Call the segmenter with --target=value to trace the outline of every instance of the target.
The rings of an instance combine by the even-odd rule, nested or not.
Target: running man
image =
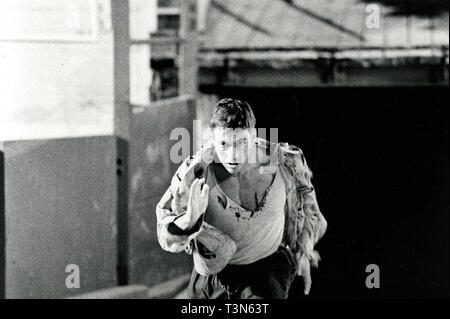
[[[242,100],[224,99],[218,102],[209,124],[212,134],[211,141],[195,154],[186,159],[177,170],[168,189],[156,207],[158,240],[163,249],[170,252],[180,252],[185,251],[194,256],[194,266],[188,289],[189,298],[209,298],[246,299],[254,298],[273,299],[283,299],[288,297],[290,287],[296,275],[302,275],[305,285],[304,292],[308,295],[311,285],[311,267],[317,267],[320,258],[314,247],[326,231],[327,223],[319,209],[311,180],[312,174],[300,149],[286,143],[271,143],[256,136],[256,120],[250,105]]]

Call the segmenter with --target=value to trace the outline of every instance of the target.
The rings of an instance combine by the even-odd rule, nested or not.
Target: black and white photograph
[[[167,309],[178,318],[229,317],[248,314],[276,316],[270,300],[284,299],[286,304],[300,305],[315,300],[398,300],[449,299],[449,0],[0,0],[0,299],[165,299]],[[210,303],[209,299],[234,300]]]

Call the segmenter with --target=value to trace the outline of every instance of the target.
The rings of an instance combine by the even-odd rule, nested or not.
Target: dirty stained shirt
[[[304,155],[301,149],[287,143],[271,143],[263,139],[257,138],[256,142],[258,153],[258,158],[264,158],[268,151],[276,160],[275,164],[278,168],[278,173],[284,182],[286,194],[284,229],[282,244],[290,249],[299,264],[303,255],[311,261],[318,262],[318,255],[314,247],[327,230],[327,223],[318,206],[315,190],[311,182],[312,173],[308,166]],[[189,195],[190,186],[195,178],[194,169],[197,165],[201,165],[205,170],[212,162],[214,157],[214,147],[210,141],[194,155],[185,159],[177,170],[171,181],[170,185],[156,207],[157,225],[157,234],[158,242],[164,250],[171,252],[180,252],[184,250],[189,254],[193,253],[193,240],[202,230],[203,223],[201,217],[191,230],[180,232],[174,225],[176,219],[186,214]],[[302,275],[302,270],[298,269],[297,275]]]
[[[251,211],[244,208],[228,197],[218,184],[214,174],[213,165],[208,165],[206,182],[210,187],[208,207],[205,214],[205,221],[223,231],[235,241],[237,245],[237,249],[234,257],[230,260],[229,264],[249,264],[273,254],[278,248],[282,241],[284,228],[285,218],[284,212],[286,200],[286,192],[284,183],[277,169],[277,171],[271,184],[265,193],[261,201],[255,209]]]

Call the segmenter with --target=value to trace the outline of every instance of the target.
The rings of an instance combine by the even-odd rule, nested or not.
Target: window
[[[180,15],[163,15],[159,14],[158,17],[157,27],[159,32],[178,34],[178,32],[180,28]]]
[[[152,83],[150,90],[150,95],[151,101],[153,101],[179,96],[179,79],[178,56],[178,43],[171,44],[159,44],[152,47],[151,67],[153,72]],[[157,0],[157,29],[156,33],[152,34],[152,38],[163,38],[166,36],[178,36],[181,25],[181,13],[179,0]]]
[[[180,0],[158,0],[157,4],[158,8],[179,8],[180,6]]]

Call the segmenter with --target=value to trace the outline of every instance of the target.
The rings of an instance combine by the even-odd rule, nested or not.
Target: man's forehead
[[[213,129],[213,134],[214,138],[218,139],[227,140],[237,140],[247,138],[249,138],[252,132],[252,129],[234,128],[217,128]]]

